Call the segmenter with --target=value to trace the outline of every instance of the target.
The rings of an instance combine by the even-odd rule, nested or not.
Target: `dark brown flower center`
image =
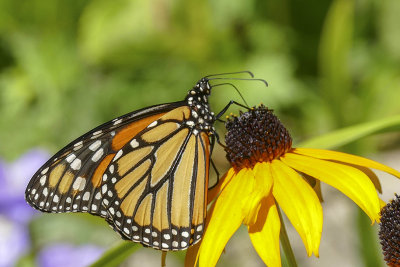
[[[244,113],[240,112],[240,117],[230,117],[225,125],[228,130],[225,136],[227,158],[231,163],[235,170],[239,170],[243,168],[252,168],[258,162],[272,161],[285,153],[291,149],[292,141],[289,133],[276,116],[267,108],[263,104]]]
[[[381,211],[381,219],[380,226],[379,235],[381,242],[384,258],[388,266],[396,267],[400,266],[400,198],[396,193],[395,199],[390,201]]]

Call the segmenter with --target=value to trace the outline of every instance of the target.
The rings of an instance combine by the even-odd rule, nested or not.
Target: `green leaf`
[[[394,116],[379,120],[360,124],[344,128],[300,143],[297,147],[307,147],[314,148],[329,149],[345,145],[350,143],[363,137],[373,134],[381,132],[386,132],[400,129],[400,115]]]
[[[321,77],[321,85],[320,89],[321,95],[332,114],[335,125],[340,126],[348,125],[358,120],[352,116],[362,115],[359,113],[346,113],[352,94],[351,78],[351,72],[349,64],[349,58],[353,42],[354,12],[354,1],[350,0],[335,0],[332,3],[323,26],[319,50],[319,65]]]
[[[123,241],[116,246],[112,248],[105,252],[101,258],[91,265],[91,267],[101,267],[105,266],[110,267],[116,267],[120,265],[122,263],[137,250],[141,247],[141,246],[136,243],[127,241]]]

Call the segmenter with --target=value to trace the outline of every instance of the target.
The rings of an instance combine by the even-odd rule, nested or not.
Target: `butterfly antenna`
[[[238,93],[243,101],[248,108],[248,105],[246,101],[237,87],[231,83],[222,83],[220,84],[212,85],[212,87],[220,86],[225,85],[229,85],[233,87]]]
[[[251,72],[246,70],[246,71],[231,72],[225,73],[213,74],[205,76],[204,78],[212,77],[217,76],[225,75],[240,74],[245,73],[249,74],[252,78],[254,78],[254,74]]]
[[[267,81],[266,81],[262,79],[255,79],[245,78],[223,77],[213,77],[215,78],[211,78],[207,80],[218,80],[216,79],[223,80],[237,80],[254,81],[259,81],[263,82],[268,88],[268,84]]]

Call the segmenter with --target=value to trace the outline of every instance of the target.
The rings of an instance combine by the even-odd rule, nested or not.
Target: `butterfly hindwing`
[[[188,93],[184,101],[157,105],[129,113],[99,126],[67,145],[40,168],[31,179],[25,192],[27,202],[36,209],[45,212],[86,212],[103,217],[123,238],[162,250],[182,250],[199,241],[204,231],[209,167],[211,146],[209,136],[216,135],[214,124],[216,117],[209,107],[208,98],[211,92],[211,87],[206,77],[200,80]]]
[[[86,134],[78,138],[65,147],[42,166],[36,173],[31,180],[26,191],[26,200],[35,208],[45,212],[89,212],[95,215],[105,217],[107,214],[102,205],[102,201],[101,186],[103,182],[103,174],[106,169],[116,154],[131,138],[148,125],[169,111],[181,105],[182,101],[174,103],[158,105],[143,109],[124,115],[97,127]]]
[[[188,127],[187,123],[192,119],[189,107],[183,106],[167,113],[141,131],[117,153],[104,174],[106,181],[102,186],[103,204],[109,215],[107,221],[125,238],[162,250],[178,250],[185,249],[200,239],[202,235],[206,208],[205,202],[208,177],[209,145],[207,134]]]

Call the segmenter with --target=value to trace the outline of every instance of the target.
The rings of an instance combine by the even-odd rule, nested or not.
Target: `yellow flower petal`
[[[368,176],[378,192],[381,193],[382,193],[382,189],[381,184],[377,175],[370,169],[366,167],[352,164],[346,163],[342,163],[358,169]]]
[[[322,202],[323,202],[322,192],[321,191],[320,180],[316,179],[315,178],[308,175],[304,173],[301,174],[301,175],[308,183],[314,190],[316,193],[321,203]]]
[[[249,225],[254,224],[257,219],[258,212],[261,206],[261,200],[269,195],[272,187],[273,181],[270,170],[267,163],[257,163],[253,169],[253,174],[255,178],[255,183],[253,191],[248,197],[249,198],[244,199],[244,203],[243,212],[245,216],[243,224]]]
[[[400,172],[396,170],[378,162],[372,160],[357,156],[345,153],[335,151],[318,149],[302,148],[295,148],[292,152],[317,158],[321,159],[325,159],[345,162],[369,168],[372,168],[384,171],[393,175],[400,178]]]
[[[383,200],[380,198],[379,197],[380,206],[381,210],[384,206],[386,206],[387,203]]]
[[[199,263],[200,267],[207,266],[215,266],[221,254],[229,239],[242,223],[244,217],[243,210],[243,199],[246,199],[252,191],[254,186],[254,179],[253,172],[247,169],[242,169],[238,174],[233,177],[220,194],[215,203],[214,209],[209,219],[210,220],[205,232],[199,251]]]
[[[255,249],[265,264],[270,267],[280,267],[281,265],[280,249],[279,242],[280,228],[281,226],[279,217],[275,203],[272,194],[261,201],[261,206],[257,220],[254,225],[248,226],[249,235],[253,245]]]
[[[260,191],[265,196],[269,195],[271,189],[273,185],[273,181],[269,165],[270,163],[263,162],[261,163],[257,163],[254,167],[253,169],[255,178],[255,186],[254,190],[256,191]]]
[[[379,215],[380,208],[378,195],[373,184],[367,175],[355,168],[342,164],[318,159],[311,157],[293,153],[287,153],[280,159],[286,164],[295,169],[318,179],[336,188],[355,202],[371,219],[372,223],[378,219],[379,219]]]
[[[321,189],[321,184],[320,180],[317,180],[315,186],[313,188],[316,193],[318,197],[320,202],[324,202]]]
[[[225,187],[230,181],[234,175],[235,173],[234,169],[232,168],[230,168],[226,174],[221,178],[217,185],[208,191],[207,198],[207,203],[210,203]]]
[[[308,256],[311,256],[313,252],[318,258],[318,251],[321,237],[323,218],[321,205],[316,194],[309,184],[295,171],[277,159],[271,162],[271,171],[274,179],[273,194],[276,200],[291,222],[301,237],[306,248]]]

